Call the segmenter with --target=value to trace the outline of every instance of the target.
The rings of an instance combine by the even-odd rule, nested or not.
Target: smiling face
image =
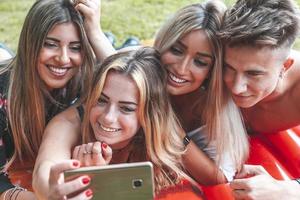
[[[69,22],[55,25],[49,32],[46,37],[43,46],[40,51],[38,58],[38,65],[37,67],[38,73],[41,79],[46,85],[49,91],[56,89],[65,87],[69,80],[77,74],[82,63],[81,43],[79,33],[77,27],[73,23]]]
[[[253,106],[259,102],[268,101],[274,97],[273,93],[278,85],[278,84],[281,79],[280,74],[283,69],[284,58],[282,50],[273,50],[268,48],[264,48],[260,49],[248,47],[239,47],[231,48],[227,47],[225,53],[225,69],[224,80],[228,88],[231,92],[234,100],[237,105],[244,108],[248,108]]]
[[[206,34],[203,30],[196,30],[189,33],[172,45],[167,51],[163,53],[161,59],[163,66],[165,66],[168,72],[168,81],[167,86],[168,92],[174,95],[181,95],[193,92],[201,86],[203,82],[207,77],[210,69],[213,63],[212,49],[209,42],[208,38]]]
[[[103,90],[97,104],[92,109],[90,115],[90,122],[95,135],[95,138],[99,141],[105,142],[110,145],[114,149],[119,149],[124,147],[128,144],[139,129],[140,125],[138,117],[138,112],[139,92],[137,87],[135,83],[128,77],[124,75],[111,71],[107,75]]]

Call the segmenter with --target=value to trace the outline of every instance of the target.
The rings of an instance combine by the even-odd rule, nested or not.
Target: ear
[[[294,59],[292,58],[287,58],[283,65],[284,66],[284,70],[286,71],[293,65],[294,61]]]

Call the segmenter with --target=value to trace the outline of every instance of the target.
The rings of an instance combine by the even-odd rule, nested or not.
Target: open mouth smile
[[[187,80],[183,79],[180,78],[173,74],[174,73],[169,72],[169,78],[176,83],[180,83],[178,84],[188,82]]]

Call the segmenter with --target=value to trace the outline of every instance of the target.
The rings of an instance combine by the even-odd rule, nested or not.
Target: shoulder
[[[77,110],[75,106],[72,106],[70,107],[64,111],[53,117],[47,125],[45,132],[46,130],[46,132],[54,130],[59,130],[60,133],[63,130],[71,130],[69,129],[75,130],[79,130],[81,125],[81,123],[79,115]]]

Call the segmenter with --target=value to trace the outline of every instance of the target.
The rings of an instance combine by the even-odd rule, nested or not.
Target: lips
[[[47,67],[51,73],[55,75],[56,76],[63,76],[67,74],[67,71],[71,68],[65,68],[67,67],[61,68],[63,67],[58,67],[51,65],[47,65]]]
[[[98,126],[101,127],[99,128],[106,132],[113,133],[120,131],[122,129],[117,128],[107,127],[103,125],[98,122]]]
[[[170,81],[176,84],[182,84],[188,82],[187,80],[180,78],[174,74],[170,72],[169,71],[168,76]]]

